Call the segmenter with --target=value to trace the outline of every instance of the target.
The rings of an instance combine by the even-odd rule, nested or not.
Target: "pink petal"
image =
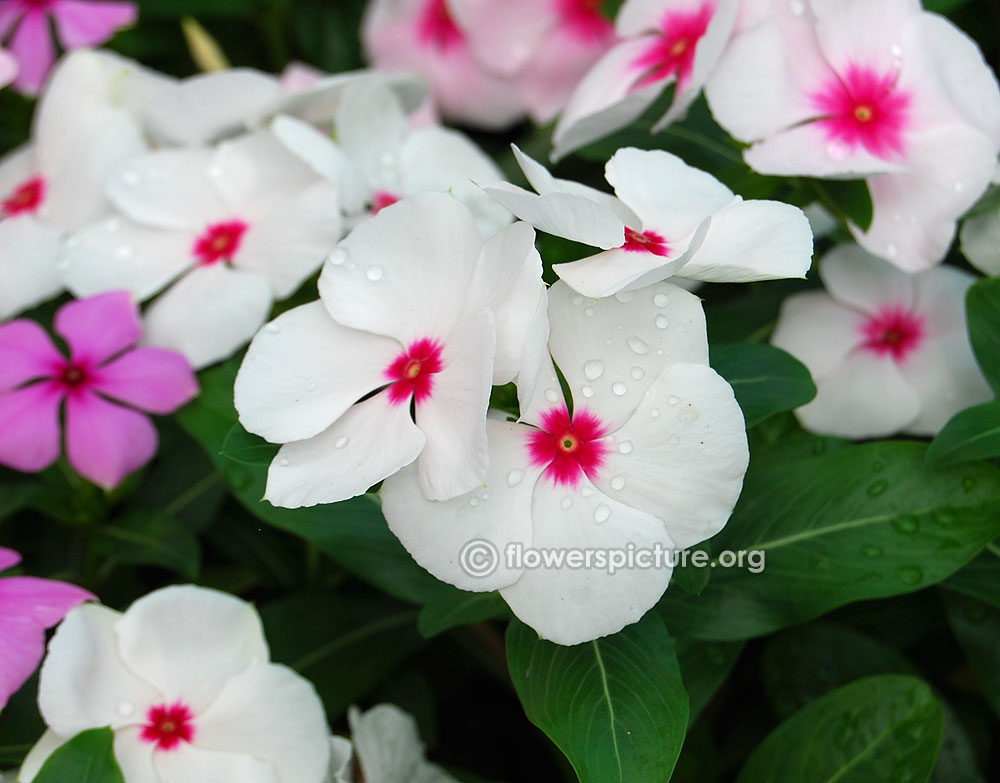
[[[25,618],[0,618],[0,638],[3,642],[0,646],[0,709],[5,707],[9,698],[24,684],[37,668],[44,654],[45,636],[42,625]]]
[[[17,89],[25,93],[33,95],[38,93],[55,60],[54,46],[50,33],[47,15],[40,8],[32,8],[26,12],[15,33],[10,48],[19,61],[20,69],[14,84]]]
[[[18,564],[21,560],[20,554],[12,550],[6,548],[0,547],[0,572],[8,569]]]
[[[130,351],[97,372],[93,388],[116,400],[152,413],[161,414],[171,413],[195,397],[199,389],[197,380],[189,362],[183,355],[175,351],[151,347],[144,347]]]
[[[74,585],[58,581],[31,577],[10,577],[0,580],[0,618],[28,618],[45,627],[52,627],[59,623],[70,610],[82,602],[96,598],[91,593]]]
[[[19,69],[17,59],[5,50],[0,47],[0,89],[15,79]]]
[[[83,2],[79,0],[58,0],[52,6],[52,13],[54,17],[59,37],[65,48],[71,49],[102,44],[111,38],[117,30],[134,24],[138,15],[138,8],[131,2]]]
[[[23,6],[15,3],[7,3],[0,6],[0,39],[5,39],[13,27],[20,18],[24,12]]]
[[[138,307],[128,292],[114,291],[69,303],[60,309],[56,315],[54,325],[55,331],[69,343],[72,358],[77,361],[87,361],[98,364],[112,357],[138,342],[142,334],[142,327],[139,317]]]
[[[61,450],[60,435],[59,409],[63,393],[55,384],[41,383],[0,395],[0,464],[25,472],[35,472],[45,469],[55,462]]]
[[[149,418],[135,411],[106,401],[94,394],[83,393],[67,398],[66,426],[67,454],[72,467],[81,475],[107,490],[114,488],[128,475],[143,466],[155,455],[158,441],[157,433]]]
[[[63,359],[44,330],[37,323],[26,320],[16,320],[0,326],[0,392],[9,391],[31,380],[51,376],[55,365]]]

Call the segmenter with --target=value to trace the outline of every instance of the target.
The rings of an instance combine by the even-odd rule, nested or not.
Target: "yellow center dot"
[[[672,45],[671,52],[673,56],[678,56],[685,52],[688,47],[688,41],[682,38]]]
[[[421,372],[421,363],[416,360],[409,362],[405,370],[405,376],[411,379],[417,377]]]
[[[868,123],[873,117],[873,110],[868,106],[862,105],[855,108],[854,115],[859,122]]]

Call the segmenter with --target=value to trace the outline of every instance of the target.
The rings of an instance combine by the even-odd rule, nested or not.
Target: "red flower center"
[[[881,357],[889,356],[898,361],[904,360],[921,345],[925,336],[924,318],[899,306],[891,306],[884,309],[878,314],[868,319],[861,327],[865,340],[863,347]]]
[[[635,90],[674,76],[678,79],[677,91],[684,90],[692,75],[697,45],[706,32],[715,12],[714,3],[706,2],[700,8],[690,11],[669,12],[662,18],[660,36],[633,62],[633,66],[642,72],[642,76],[635,86]]]
[[[195,733],[194,716],[190,708],[179,701],[172,705],[160,705],[151,707],[147,715],[147,723],[142,727],[141,738],[145,741],[155,745],[157,750],[168,751],[175,749],[183,742],[192,743]]]
[[[61,369],[58,376],[58,381],[66,390],[74,390],[79,388],[88,384],[91,379],[91,374],[88,367],[79,363],[72,362],[64,365]]]
[[[396,203],[400,200],[400,197],[388,191],[380,190],[374,194],[372,201],[371,210],[372,214],[376,214],[383,209]]]
[[[545,467],[544,473],[555,485],[576,488],[584,475],[596,481],[610,448],[602,439],[607,433],[607,428],[596,415],[585,409],[575,411],[571,418],[566,406],[552,408],[541,416],[541,426],[529,434],[527,446],[532,465]]]
[[[896,76],[892,74],[881,75],[873,69],[853,65],[848,67],[843,77],[838,76],[823,89],[812,96],[813,105],[824,115],[817,121],[825,130],[831,142],[845,145],[848,151],[863,147],[871,154],[884,159],[905,153],[904,135],[909,115],[910,95],[896,88]]]
[[[28,180],[16,187],[8,197],[0,202],[0,207],[7,217],[27,213],[35,214],[44,202],[46,186],[45,180],[39,176]]]
[[[202,235],[197,238],[192,252],[201,265],[208,265],[223,261],[230,262],[239,250],[245,234],[250,225],[240,219],[208,225]]]
[[[442,358],[443,347],[439,341],[425,338],[413,343],[397,357],[385,371],[384,376],[392,382],[389,391],[390,402],[396,405],[407,403],[412,396],[418,404],[428,398],[433,390],[434,381],[433,376],[443,370],[444,366]]]
[[[564,25],[580,39],[586,41],[597,41],[613,35],[613,26],[610,21],[601,10],[603,0],[557,0],[557,6]]]
[[[670,249],[665,237],[653,231],[638,232],[626,226],[625,231],[625,241],[621,249],[632,252],[645,252],[664,257],[669,256]]]
[[[461,43],[464,39],[464,35],[455,23],[446,5],[446,0],[429,0],[419,18],[417,27],[418,39],[425,45],[440,50],[447,50]]]

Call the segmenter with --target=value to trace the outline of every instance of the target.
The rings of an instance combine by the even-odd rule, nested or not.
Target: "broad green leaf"
[[[774,414],[800,407],[811,401],[816,396],[816,388],[806,367],[784,351],[769,345],[748,343],[726,345],[712,345],[710,351],[710,362],[712,367],[730,383],[746,420],[747,429],[752,427]]]
[[[179,18],[185,16],[207,17],[216,16],[244,16],[252,14],[258,6],[257,0],[141,0],[141,12],[143,17],[158,17]]]
[[[660,606],[673,633],[707,639],[732,640],[762,635],[815,617],[850,602],[907,593],[941,581],[962,567],[1000,534],[1000,470],[987,463],[973,463],[964,468],[929,469],[925,464],[925,446],[907,442],[882,442],[846,448],[818,457],[763,458],[750,467],[742,496],[726,528],[712,540],[713,552],[763,551],[766,567],[756,575],[745,568],[715,567],[708,587],[697,598],[669,588]]]
[[[985,551],[940,585],[943,587],[964,594],[988,603],[1000,610],[1000,542],[994,542],[987,546]]]
[[[746,293],[716,302],[712,301],[707,302],[705,308],[710,345],[727,343],[750,342],[759,342],[767,338],[774,329],[782,303],[789,295],[814,288],[817,284],[814,280],[780,280],[747,284]]]
[[[251,465],[269,465],[279,450],[279,446],[269,443],[262,438],[246,431],[238,422],[228,432],[222,447],[222,455],[235,462]]]
[[[55,751],[46,761],[32,783],[125,783],[114,755],[113,748],[114,735],[110,728],[102,728],[85,731],[77,735]]]
[[[963,6],[968,4],[969,0],[924,0],[923,3],[925,10],[943,15],[951,12]]]
[[[568,758],[582,783],[662,783],[670,778],[682,746],[688,722],[688,704],[671,638],[662,620],[653,612],[617,634],[569,648],[541,640],[533,630],[515,619],[507,631],[507,650],[511,677],[529,720],[545,732]]]
[[[864,231],[871,227],[874,211],[870,190],[865,180],[809,180],[821,203],[832,214],[839,219],[852,222]]]
[[[744,647],[743,642],[710,642],[682,637],[678,637],[674,641],[684,686],[689,698],[690,706],[689,725],[694,723],[722,685],[735,665]]]
[[[872,783],[876,781],[926,781],[931,774],[940,742],[943,719],[942,707],[927,684],[911,676],[893,674],[864,678],[815,700],[784,722],[770,734],[751,756],[739,775],[739,783]]]
[[[958,641],[970,663],[985,697],[996,713],[1000,716],[1000,609],[973,598],[945,592],[944,597],[948,619]]]
[[[111,524],[97,528],[94,544],[97,551],[120,562],[136,565],[153,565],[168,569],[192,581],[197,580],[200,573],[201,553],[199,541],[192,531],[169,516],[155,510],[133,511]]]
[[[977,281],[968,291],[966,297],[966,308],[969,334],[973,349],[980,367],[994,392],[1000,395],[1000,277]]]
[[[0,520],[13,515],[30,505],[32,498],[39,495],[42,491],[39,485],[34,483],[0,483]]]
[[[1000,401],[994,401],[963,410],[954,416],[935,437],[928,450],[927,457],[928,462],[933,465],[951,465],[981,459],[989,459],[1000,457]]]
[[[429,603],[421,610],[418,620],[418,628],[421,635],[426,638],[431,638],[453,628],[494,619],[510,617],[510,610],[497,592],[475,593],[463,591],[447,593]]]

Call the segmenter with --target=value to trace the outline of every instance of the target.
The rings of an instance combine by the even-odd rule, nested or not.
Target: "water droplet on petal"
[[[618,396],[623,396],[627,393],[628,389],[626,384],[622,382],[615,382],[611,388],[613,393]]]
[[[960,193],[964,191],[965,187],[964,183],[960,181],[956,181],[953,185],[955,192]]]
[[[347,253],[341,249],[335,249],[330,254],[328,258],[328,263],[334,266],[341,266],[346,261]]]
[[[670,395],[667,399],[668,405],[675,406],[681,403],[681,399],[675,395]]]
[[[384,270],[378,266],[371,266],[366,272],[367,279],[374,282],[380,281],[384,276]]]
[[[565,495],[562,499],[560,503],[562,509],[569,510],[573,505],[573,497],[569,495]]]
[[[474,497],[469,500],[469,505],[473,507],[477,507],[479,503],[479,499],[475,497]]]
[[[660,409],[658,408],[652,408],[650,412],[651,417],[654,418],[658,418],[660,415]]]
[[[665,317],[667,316],[659,315],[655,318],[655,325],[660,329],[666,329],[669,325],[669,320]]]
[[[581,388],[581,391],[584,397],[591,398],[594,396],[595,392],[592,386],[586,385]]]
[[[615,294],[615,298],[620,302],[626,304],[630,302],[634,299],[634,293],[629,291],[622,291]]]
[[[627,339],[627,344],[633,352],[639,355],[644,355],[648,353],[649,349],[648,344],[638,337],[634,336]]]
[[[524,478],[524,471],[518,469],[514,469],[509,472],[507,476],[507,484],[511,487],[517,486]]]
[[[272,334],[276,334],[280,332],[280,326],[277,324],[272,322],[267,324],[264,328],[265,332]]]
[[[582,304],[584,300],[582,296],[575,296],[572,300],[573,305],[578,306],[582,305]]]
[[[594,308],[590,307],[586,307],[584,311],[584,314],[589,317],[594,316],[595,312]]]
[[[341,449],[345,447],[349,444],[350,440],[348,436],[340,436],[334,444],[334,449]]]
[[[898,254],[898,248],[893,244],[888,244],[885,249],[886,256],[890,259],[896,258]]]
[[[629,441],[622,441],[618,446],[618,451],[623,454],[630,454],[633,450],[633,444]]]
[[[612,488],[619,491],[625,488],[626,483],[626,479],[622,474],[617,476],[613,477],[610,483]]]
[[[632,378],[637,381],[642,380],[645,375],[645,370],[642,368],[637,366],[633,367],[630,373]]]
[[[592,496],[595,494],[595,490],[589,486],[584,486],[580,488],[579,493],[581,496],[587,498]]]
[[[665,294],[659,293],[654,296],[654,305],[660,308],[666,307],[669,303],[669,297]]]
[[[599,524],[606,522],[610,518],[611,512],[607,506],[602,504],[596,507],[594,514],[594,521]]]
[[[127,717],[134,713],[135,707],[131,702],[124,701],[119,704],[118,709],[119,714],[123,717]]]
[[[894,43],[890,48],[891,55],[895,58],[901,58],[903,54],[903,49],[898,43]]]
[[[279,461],[279,465],[283,467],[285,467],[289,466],[290,462],[287,458],[281,458]]]
[[[141,180],[141,177],[139,173],[133,170],[127,170],[121,173],[121,180],[126,184],[130,186],[137,186]]]
[[[597,360],[590,360],[585,363],[584,368],[584,375],[588,380],[593,381],[601,377],[604,371],[604,365],[603,361]]]
[[[559,393],[554,389],[548,388],[544,394],[545,398],[548,402],[555,403],[559,401]]]

